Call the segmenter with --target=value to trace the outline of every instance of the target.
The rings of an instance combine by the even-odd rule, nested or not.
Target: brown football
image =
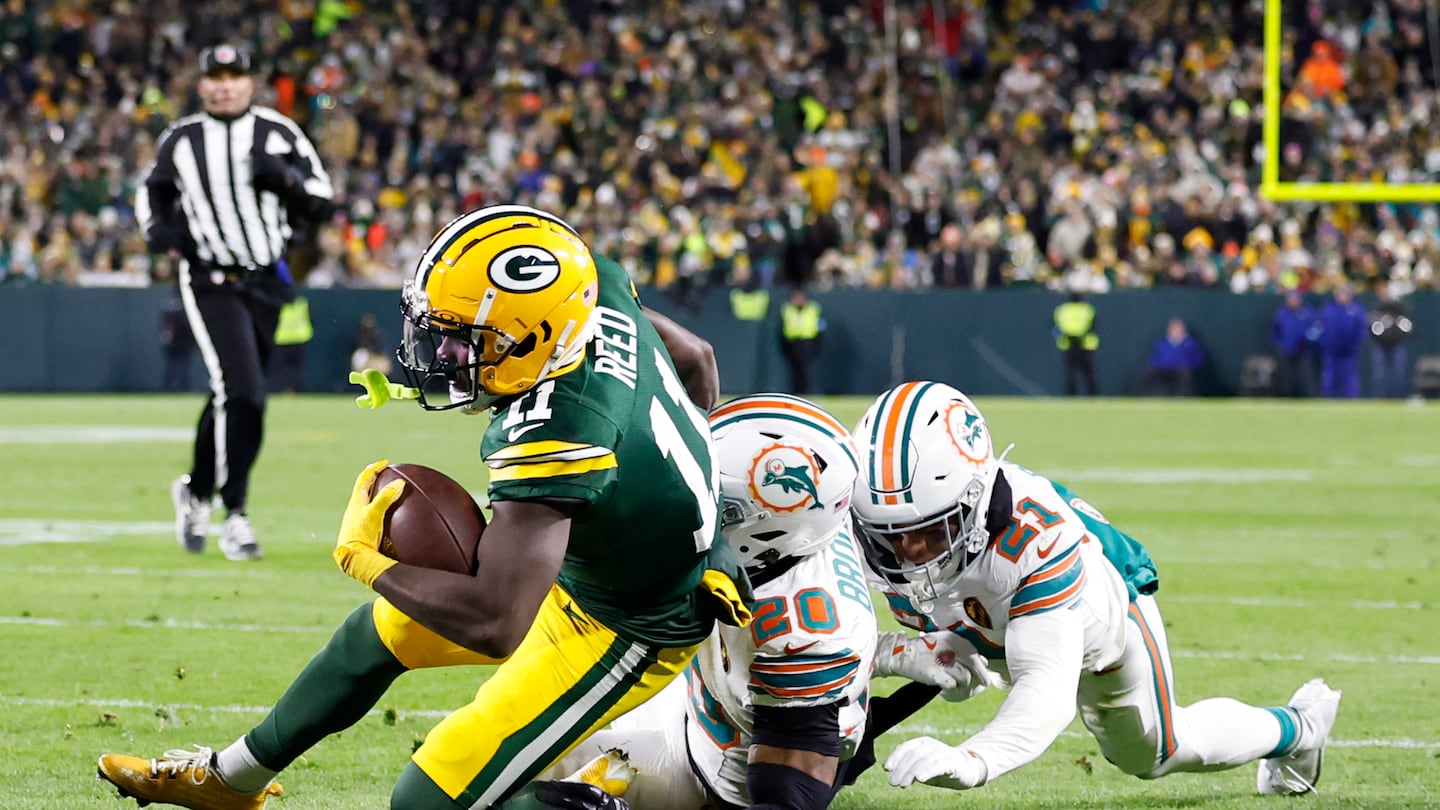
[[[439,471],[422,465],[402,463],[387,466],[376,476],[371,495],[396,478],[406,480],[406,486],[400,497],[388,512],[380,551],[392,558],[411,565],[473,575],[476,570],[477,547],[487,523],[481,509],[463,485]]]

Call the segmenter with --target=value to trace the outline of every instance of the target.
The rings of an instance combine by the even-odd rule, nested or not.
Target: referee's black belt
[[[207,276],[213,281],[216,273],[220,274],[224,281],[235,282],[253,279],[263,276],[277,276],[277,268],[274,264],[259,266],[241,266],[199,265],[192,268],[192,274],[203,274]]]

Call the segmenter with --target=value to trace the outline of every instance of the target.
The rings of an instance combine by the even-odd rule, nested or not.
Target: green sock
[[[553,806],[542,803],[534,796],[535,790],[535,783],[530,783],[521,788],[517,792],[494,807],[492,810],[553,810]]]
[[[394,680],[407,670],[382,643],[373,622],[371,604],[366,604],[354,611],[335,632],[329,641],[294,680],[265,719],[245,736],[246,743],[260,764],[279,772],[326,736],[349,728],[373,708]]]

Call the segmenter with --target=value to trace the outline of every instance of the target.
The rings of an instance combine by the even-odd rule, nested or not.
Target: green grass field
[[[1296,800],[1254,796],[1254,767],[1145,782],[1123,775],[1104,761],[1078,721],[1035,763],[968,795],[926,788],[895,791],[877,768],[835,802],[838,808],[1083,808],[1440,807],[1440,434],[1440,407],[1385,403],[981,399],[999,449],[1013,440],[1012,459],[1067,483],[1148,547],[1158,564],[1180,702],[1225,694],[1259,704],[1281,704],[1300,683],[1319,674],[1346,691],[1319,794]],[[250,513],[268,556],[258,563],[229,563],[212,547],[201,557],[185,555],[172,540],[168,484],[186,465],[198,396],[0,396],[0,810],[117,808],[113,790],[93,779],[96,756],[112,749],[149,756],[196,743],[222,747],[250,728],[340,620],[370,593],[334,568],[329,551],[354,475],[375,458],[422,463],[451,471],[477,491],[484,489],[477,452],[484,417],[424,413],[410,404],[362,413],[345,397],[283,397],[272,400],[266,445],[254,478]],[[469,699],[484,669],[409,674],[358,726],[321,744],[282,777],[289,795],[269,806],[283,810],[386,808],[390,787],[413,746],[445,711]],[[955,742],[984,723],[999,700],[988,693],[969,705],[933,707],[879,740],[882,755],[907,735],[930,733]],[[864,399],[823,400],[845,423],[854,424]]]

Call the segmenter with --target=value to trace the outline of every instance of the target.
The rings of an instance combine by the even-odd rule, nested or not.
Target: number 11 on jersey
[[[652,397],[649,410],[652,433],[661,452],[673,464],[695,499],[700,526],[694,533],[696,551],[707,551],[712,543],[718,515],[718,467],[714,462],[714,453],[707,422],[697,408],[689,401],[687,393],[664,355],[657,348],[654,359],[670,403],[662,403],[659,397]],[[702,446],[710,462],[710,473],[708,479],[689,442],[683,438],[670,410],[677,410],[684,414],[694,432],[697,448]]]

